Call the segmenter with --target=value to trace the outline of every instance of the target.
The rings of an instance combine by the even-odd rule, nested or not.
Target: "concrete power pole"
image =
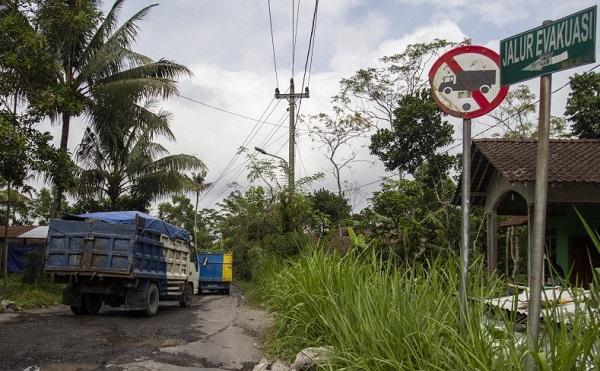
[[[275,99],[286,99],[289,103],[289,147],[288,172],[288,186],[290,191],[293,195],[294,189],[294,183],[295,165],[294,161],[295,153],[295,113],[296,101],[302,98],[309,98],[309,90],[307,86],[304,92],[299,93],[295,93],[294,81],[292,77],[290,80],[290,94],[281,94],[278,88],[275,89]]]

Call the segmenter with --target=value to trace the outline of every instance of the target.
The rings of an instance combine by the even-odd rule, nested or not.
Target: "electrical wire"
[[[222,108],[203,102],[196,99],[192,98],[182,95],[177,96],[181,98],[209,108],[241,118],[253,121],[255,122],[259,120],[259,119],[243,114],[238,113]],[[282,127],[281,125],[264,120],[263,119],[265,125],[274,126],[278,126]]]
[[[272,45],[273,60],[275,76],[276,78],[276,84],[277,88],[279,88],[279,84],[277,67],[276,56],[275,46],[274,39],[273,25],[272,18],[272,14],[270,0],[267,0],[268,4],[269,21],[270,29],[270,33]]]
[[[292,50],[291,73],[291,75],[292,79],[293,79],[295,72],[294,67],[295,69],[295,40],[294,36],[295,32],[295,8],[294,4],[295,4],[294,0],[291,1],[292,19],[291,28],[292,34],[291,32]]]
[[[214,180],[204,193],[200,201],[204,200],[210,193],[214,188],[219,181],[222,180],[225,175],[233,165],[237,159],[241,155],[238,150],[229,161],[226,166],[220,174],[215,181]],[[258,126],[260,129],[259,125],[264,116],[267,112],[275,99],[274,97],[267,106],[251,130],[248,134],[243,141],[241,145],[243,147],[249,143],[249,139],[252,135],[252,134],[256,135],[255,131]],[[274,110],[274,108],[265,118],[265,122],[270,116]],[[277,106],[278,102],[275,106]]]
[[[292,24],[293,30],[292,38],[293,36],[293,47],[292,68],[292,78],[296,77],[295,76],[295,54],[297,42],[298,28],[299,22],[300,4],[301,0],[298,0],[296,9],[295,22],[295,26],[293,22]],[[293,12],[293,10],[293,6],[294,0],[292,0],[292,12]],[[294,17],[293,13],[292,14],[293,19]]]
[[[317,18],[318,10],[319,0],[315,0],[315,4],[312,21],[311,28],[311,32],[309,38],[309,43],[305,63],[301,91],[304,91],[305,81],[308,67],[310,58],[310,69],[312,69],[312,59],[314,48],[314,44],[316,33]],[[310,78],[310,72],[309,74],[309,80]]]

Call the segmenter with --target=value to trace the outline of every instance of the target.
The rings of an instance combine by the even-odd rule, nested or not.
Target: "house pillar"
[[[487,217],[487,270],[490,274],[495,272],[497,268],[497,261],[498,257],[497,250],[497,212],[494,210],[488,213],[486,217]]]

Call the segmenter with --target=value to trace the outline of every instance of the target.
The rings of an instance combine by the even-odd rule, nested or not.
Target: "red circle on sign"
[[[485,47],[472,45],[467,45],[456,48],[449,51],[442,55],[434,64],[429,72],[429,81],[432,88],[432,95],[440,108],[446,113],[452,116],[468,119],[478,117],[486,114],[498,106],[505,98],[509,90],[509,86],[501,86],[497,95],[492,100],[488,100],[480,90],[470,90],[472,99],[479,105],[479,109],[469,112],[463,112],[451,109],[442,102],[437,96],[436,87],[433,86],[433,79],[440,68],[445,64],[449,67],[455,75],[464,70],[453,57],[463,54],[479,54],[485,56],[495,63],[499,71],[500,68],[500,56],[494,51]]]

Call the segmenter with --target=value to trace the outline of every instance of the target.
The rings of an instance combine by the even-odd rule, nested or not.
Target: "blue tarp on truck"
[[[98,212],[82,214],[76,216],[77,218],[86,219],[94,219],[103,221],[108,223],[125,224],[137,224],[142,226],[147,230],[160,234],[168,235],[170,238],[177,239],[181,239],[186,241],[190,241],[190,236],[188,231],[149,215],[138,211],[120,211],[116,212]]]

